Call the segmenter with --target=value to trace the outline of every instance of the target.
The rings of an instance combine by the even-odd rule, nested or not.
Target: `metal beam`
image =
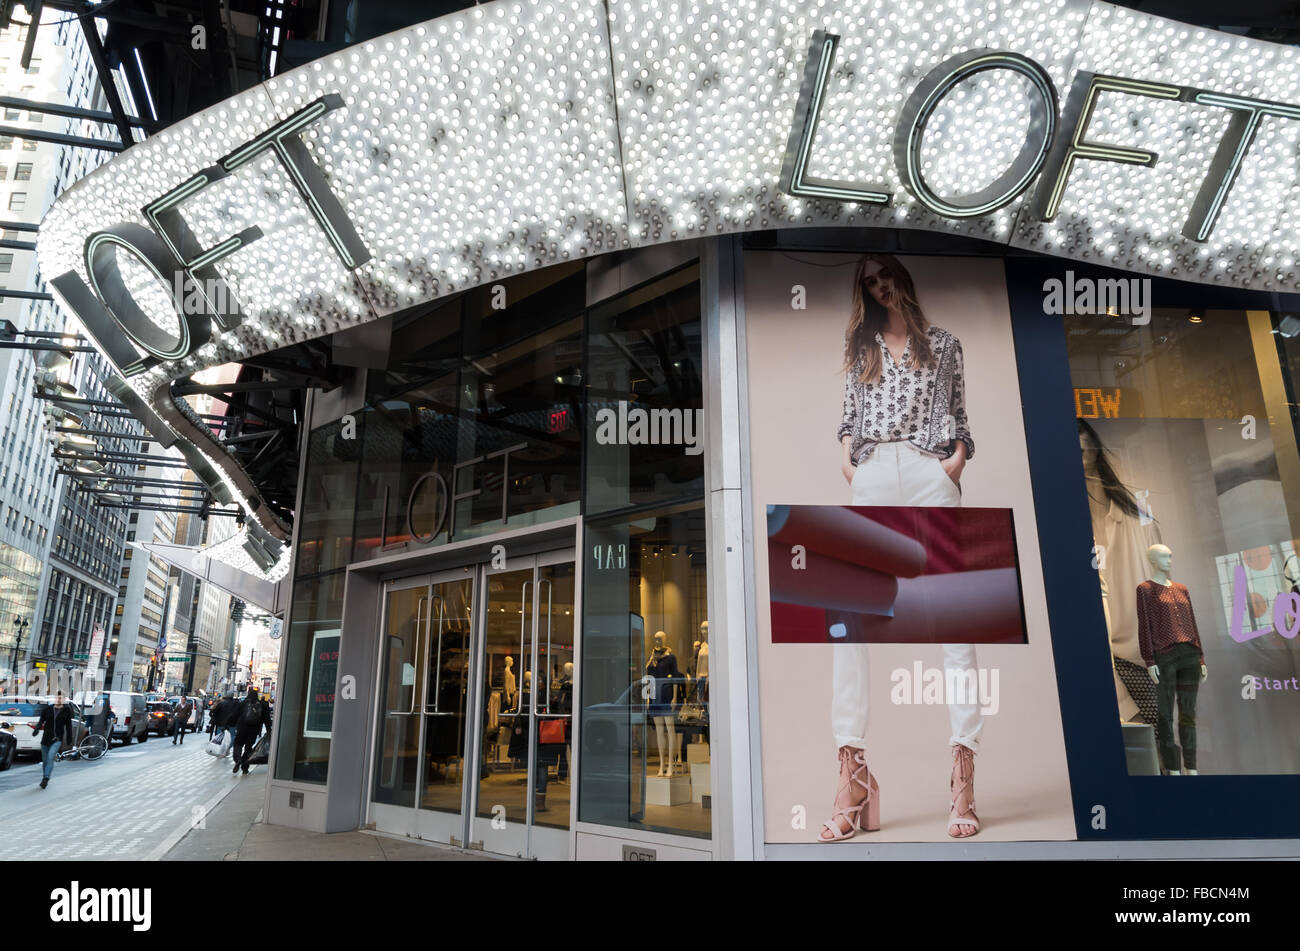
[[[38,112],[51,115],[97,121],[112,124],[115,120],[111,113],[98,110],[86,109],[58,103],[34,101],[10,96],[0,96],[0,107],[16,108],[32,112]],[[127,115],[127,120],[132,126],[144,129],[148,132],[155,131],[162,127],[160,122]]]
[[[27,140],[38,141],[71,146],[78,146],[116,152],[124,151],[125,146],[109,140],[87,138],[33,129],[25,129],[16,127],[0,126],[0,135],[6,135]]]
[[[0,342],[0,349],[17,349],[37,351],[69,351],[95,353],[99,352],[93,347],[85,346],[63,346],[56,344],[16,342]],[[0,293],[0,298],[7,295]]]
[[[39,231],[40,223],[36,222],[10,221],[0,221],[0,229],[23,231],[31,231],[35,232]]]
[[[6,289],[0,292],[0,297],[12,297],[22,299],[53,301],[53,296],[47,293],[21,290]]]
[[[111,114],[121,139],[120,151],[135,143],[130,122],[112,78],[112,72],[107,63],[102,43],[96,25],[96,18],[93,14],[95,8],[84,0],[79,5],[79,21],[101,85],[108,102]]]
[[[181,396],[202,394],[211,395],[225,395],[239,393],[284,390],[303,389],[307,387],[282,380],[273,380],[269,381],[252,381],[222,384],[208,384],[180,383],[172,385],[173,396]]]
[[[35,243],[29,242],[23,242],[11,239],[0,239],[0,248],[27,251],[34,251],[36,247]]]

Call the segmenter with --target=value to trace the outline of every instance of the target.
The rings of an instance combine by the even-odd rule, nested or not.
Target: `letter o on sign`
[[[1058,105],[1055,87],[1043,67],[1032,59],[1012,52],[984,49],[968,51],[949,58],[932,69],[918,85],[904,105],[896,131],[894,145],[895,162],[904,185],[923,204],[935,213],[948,217],[973,217],[988,213],[1008,203],[1027,187],[1040,170],[1047,156],[1057,127]],[[924,180],[919,155],[926,126],[940,102],[959,83],[975,74],[994,69],[1010,70],[1027,78],[1035,90],[1030,102],[1030,123],[1025,143],[1006,171],[987,187],[962,196],[944,197],[934,192]]]
[[[441,530],[446,517],[449,494],[447,483],[443,476],[435,470],[424,474],[416,480],[408,496],[406,508],[406,529],[409,537],[418,543],[425,544],[431,543]],[[414,528],[413,519],[415,503],[422,486],[429,479],[435,480],[438,488],[436,514],[432,530],[426,535],[420,535]]]
[[[173,276],[177,272],[176,261],[170,251],[152,231],[134,224],[122,223],[112,228],[92,234],[85,244],[85,260],[90,279],[95,291],[125,333],[142,348],[162,360],[177,360],[189,354],[195,345],[202,342],[191,323],[193,319],[181,312],[174,298]],[[132,256],[149,271],[161,285],[176,314],[178,331],[174,335],[161,327],[139,306],[127,286],[119,265],[123,254]]]

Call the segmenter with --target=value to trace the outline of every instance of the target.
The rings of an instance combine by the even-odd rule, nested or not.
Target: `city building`
[[[361,829],[538,860],[896,857],[1146,857],[1275,854],[1300,786],[1295,634],[1300,625],[1300,462],[1294,376],[1300,363],[1300,233],[1295,229],[1300,50],[1108,4],[1000,1],[943,8],[856,2],[801,12],[771,2],[530,6],[496,0],[333,52],[144,140],[56,205],[41,228],[40,259],[104,351],[134,366],[133,397],[239,525],[195,556],[239,569],[267,590],[288,585],[266,821],[324,832]],[[124,282],[117,262],[83,253],[94,237],[151,257],[165,284],[198,289],[181,319],[152,288],[96,295],[89,286]],[[182,405],[205,386],[228,406],[219,436]],[[239,376],[209,387],[193,375],[234,362]],[[189,217],[150,220],[137,209],[176,204]]]
[[[128,514],[125,541],[118,573],[119,587],[108,643],[109,650],[108,683],[116,690],[143,690],[160,686],[169,649],[175,648],[179,657],[185,651],[185,640],[176,645],[163,633],[172,629],[165,622],[175,608],[178,586],[172,583],[170,565],[132,542],[174,542],[178,516],[175,510],[184,490],[159,484],[149,493],[158,496],[152,508],[140,496],[145,493],[138,489],[131,499],[135,506]],[[157,443],[145,440],[137,444],[138,454],[154,459],[153,463],[141,462],[135,466],[137,476],[161,483],[174,482],[184,465],[176,454],[158,448]]]
[[[71,350],[62,361],[51,351],[0,350],[0,405],[5,409],[0,431],[0,510],[3,514],[0,530],[0,644],[5,648],[0,668],[85,669],[94,626],[108,624],[126,520],[123,511],[102,507],[60,475],[61,461],[51,456],[35,379],[46,368],[83,397],[106,399],[102,384],[108,364],[99,354]],[[22,132],[91,136],[100,132],[101,123],[7,105],[4,109],[5,134],[0,135],[0,204],[5,246],[0,252],[0,289],[18,293],[0,296],[0,318],[31,340],[59,343],[68,319],[49,295],[31,250],[35,227],[55,199],[108,156],[102,151],[24,137]],[[58,107],[104,110],[105,102],[82,31],[54,12],[47,11],[47,28],[39,33],[28,66],[21,63],[26,31],[15,25],[0,33],[0,85],[8,96]],[[130,418],[84,411],[85,429],[117,435],[140,431]]]

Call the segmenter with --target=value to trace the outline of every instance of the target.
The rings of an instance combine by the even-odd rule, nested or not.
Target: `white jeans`
[[[943,469],[937,457],[925,453],[905,442],[877,444],[871,455],[855,471],[852,484],[852,504],[884,506],[960,506],[960,491]],[[847,746],[865,749],[869,706],[869,650],[866,644],[838,644],[833,646],[832,728],[837,748]],[[978,695],[973,703],[949,703],[951,730],[950,744],[960,744],[976,752],[983,726]],[[973,644],[944,645],[945,682],[953,682],[950,671],[975,671],[976,655]]]

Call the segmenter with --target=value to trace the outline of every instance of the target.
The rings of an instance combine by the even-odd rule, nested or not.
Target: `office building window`
[[[6,150],[12,148],[14,144],[14,136],[10,135],[0,135],[0,149]]]
[[[23,210],[25,207],[27,195],[25,192],[15,192],[10,195],[8,205],[9,210]]]
[[[25,139],[22,146],[22,151],[35,151],[37,147],[37,143],[35,140]]]
[[[6,252],[4,253],[0,253],[0,273],[7,273],[11,272],[14,255],[15,254]]]
[[[30,75],[39,73],[40,70],[41,58],[33,56],[29,61],[29,65],[25,72]]]
[[[14,181],[30,181],[33,168],[33,163],[18,163],[15,168]]]

